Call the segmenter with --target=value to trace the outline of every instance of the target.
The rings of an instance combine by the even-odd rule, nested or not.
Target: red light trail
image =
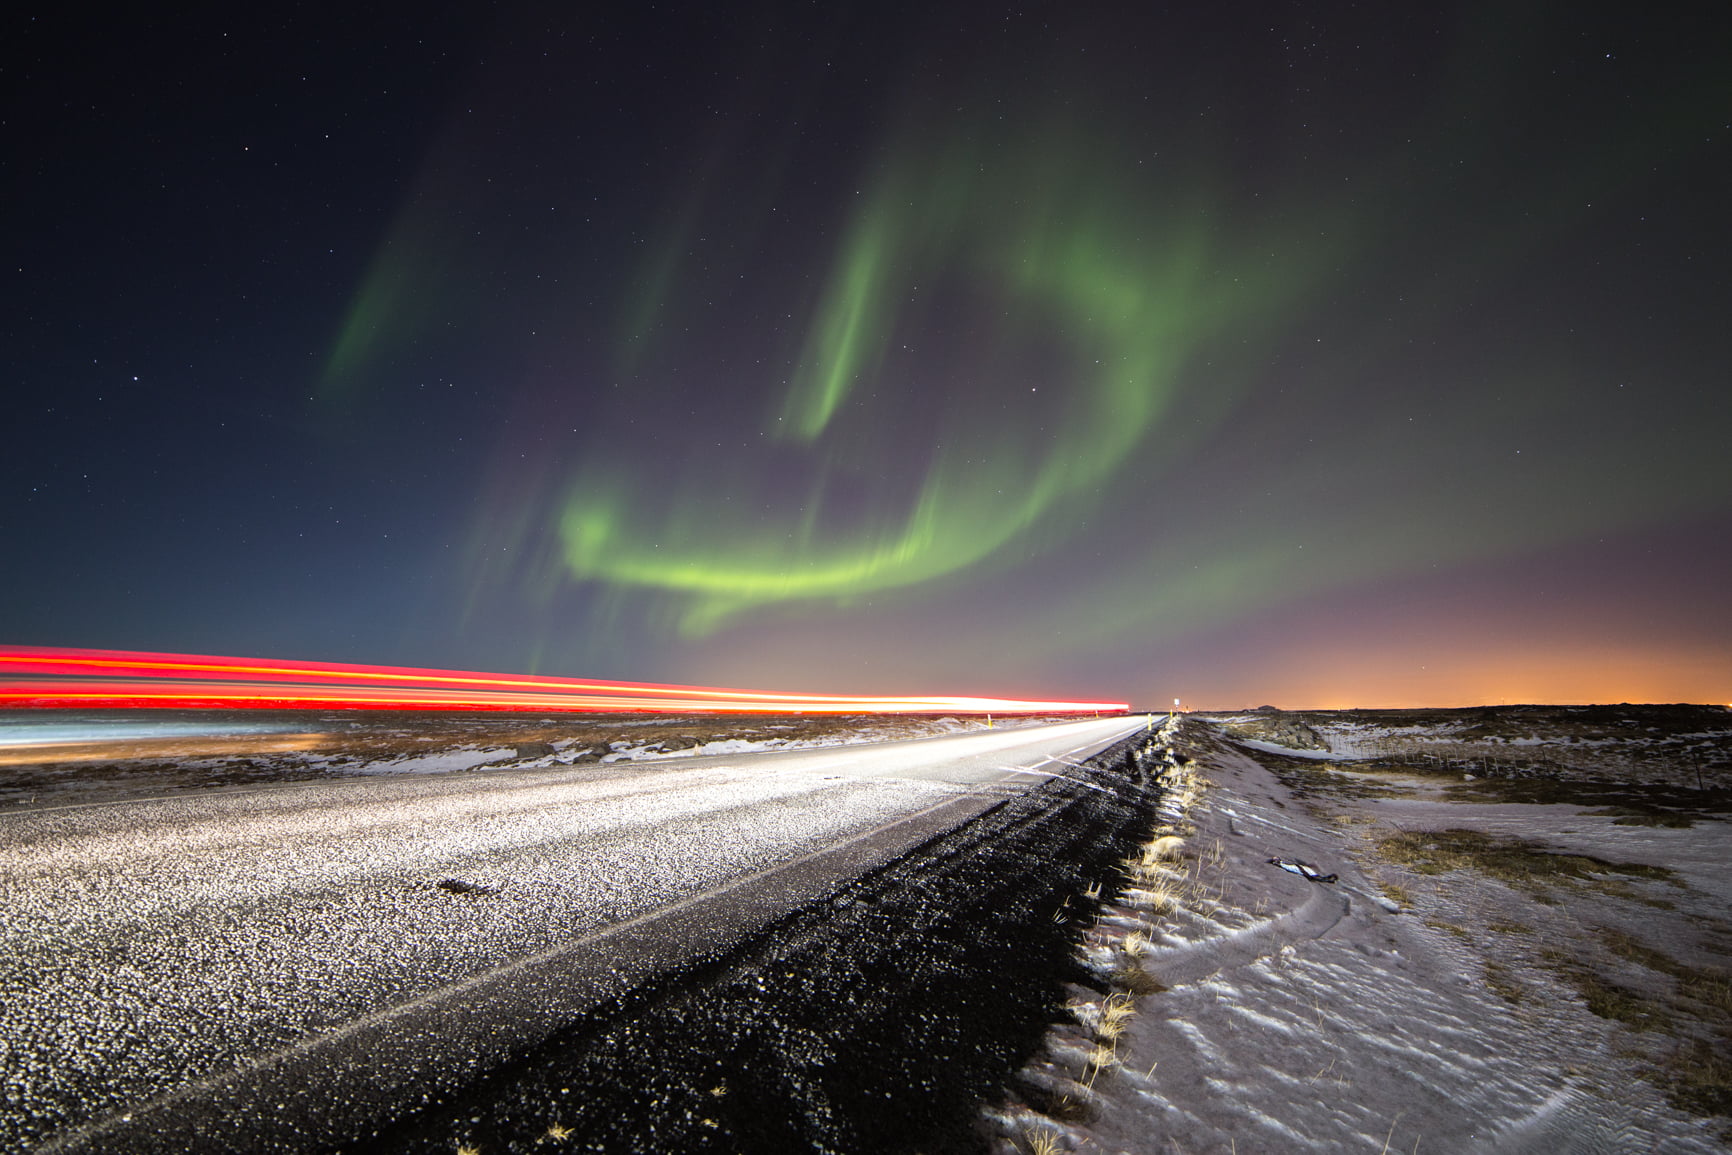
[[[690,686],[566,679],[543,676],[193,655],[38,647],[0,647],[0,708],[160,708],[553,711],[592,713],[647,712],[897,714],[956,713],[983,714],[1066,714],[1126,712],[1128,703],[1042,701],[971,697],[847,697]]]

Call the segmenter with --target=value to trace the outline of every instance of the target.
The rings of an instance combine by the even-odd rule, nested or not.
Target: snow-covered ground
[[[1199,760],[1173,759],[1170,793],[1181,803],[1151,835],[1182,835],[1183,844],[1150,842],[1138,886],[1104,909],[1084,950],[1113,995],[1076,987],[1072,1023],[1055,1027],[1045,1053],[1023,1073],[1028,1094],[987,1114],[1002,1151],[1175,1152],[1723,1152],[1732,1119],[1682,1111],[1667,1095],[1703,1069],[1668,1065],[1691,1058],[1695,1038],[1725,1053],[1727,1021],[1716,1017],[1732,900],[1725,878],[1732,854],[1729,824],[1707,817],[1690,826],[1627,826],[1578,806],[1451,802],[1416,778],[1407,794],[1318,785],[1345,778],[1328,759],[1344,753],[1332,732],[1329,752],[1209,740],[1194,721],[1188,737],[1173,738]],[[1395,853],[1404,833],[1459,830],[1487,834],[1543,865],[1563,861],[1545,850],[1595,855],[1582,877],[1500,877],[1465,864],[1430,874],[1437,862]],[[1310,863],[1339,881],[1318,884],[1268,861]]]
[[[324,766],[346,775],[372,775],[445,773],[473,769],[477,767],[511,761],[516,757],[515,747],[466,746],[455,749],[370,760],[355,760],[339,763],[316,756],[307,757],[302,760],[308,768]]]
[[[651,761],[674,758],[729,755],[800,749],[813,749],[959,732],[989,728],[984,719],[961,720],[945,717],[921,721],[912,725],[905,720],[894,730],[868,726],[844,733],[834,733],[813,738],[777,737],[754,739],[733,738],[711,741],[688,747],[670,749],[661,741],[638,742],[616,741],[609,743],[611,752],[601,757],[602,762],[631,761]],[[998,722],[997,728],[1010,729],[1033,723],[1013,719],[1010,723]]]
[[[1732,788],[1732,709],[1720,706],[1622,704],[1593,706],[1524,706],[1453,709],[1356,710],[1283,712],[1271,709],[1210,715],[1211,720],[1236,738],[1272,753],[1285,749],[1297,756],[1449,767],[1479,774],[1548,778],[1589,778],[1634,784]]]
[[[985,728],[1015,729],[1052,719],[897,716],[746,716],[564,717],[329,714],[290,712],[252,717],[186,711],[79,713],[0,711],[0,812],[11,807],[104,800],[221,787],[251,787],[261,783],[535,767],[554,769],[586,763],[646,762],[925,738]]]
[[[1323,750],[1303,749],[1283,746],[1277,743],[1254,739],[1241,739],[1240,744],[1249,749],[1270,753],[1278,753],[1286,756],[1318,761],[1349,761],[1357,759],[1362,756],[1350,748]]]

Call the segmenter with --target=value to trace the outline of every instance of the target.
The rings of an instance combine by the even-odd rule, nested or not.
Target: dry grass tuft
[[[1155,839],[1145,846],[1143,861],[1149,863],[1176,861],[1179,857],[1184,845],[1185,840],[1175,835],[1167,835]]]
[[[1426,926],[1449,933],[1465,943],[1472,945],[1475,941],[1470,931],[1465,927],[1440,919],[1428,918],[1423,921]]]
[[[1172,913],[1178,907],[1178,896],[1170,889],[1163,885],[1154,885],[1146,887],[1137,887],[1126,890],[1121,897],[1123,902],[1129,906],[1151,910],[1158,914]]]
[[[1129,881],[1136,885],[1145,887],[1162,885],[1169,880],[1181,877],[1179,873],[1167,865],[1150,862],[1141,858],[1129,858],[1122,860],[1121,865]]]
[[[1618,1022],[1636,1031],[1651,1031],[1669,1027],[1671,1019],[1661,1004],[1641,993],[1611,981],[1577,956],[1555,949],[1541,951],[1541,957],[1559,977],[1573,987],[1592,1013],[1602,1018]]]
[[[1110,1041],[1122,1037],[1129,1022],[1136,1012],[1133,1000],[1129,998],[1115,995],[1108,998],[1102,1009],[1096,1032],[1098,1038]]]
[[[1026,1135],[1030,1155],[1059,1155],[1060,1147],[1056,1136],[1052,1131],[1042,1128]]]
[[[1732,1026],[1732,979],[1724,973],[1693,969],[1678,978],[1680,994],[1701,1004],[1710,1012],[1725,1021],[1728,1026]]]
[[[1530,935],[1534,933],[1534,928],[1528,925],[1513,921],[1500,919],[1491,921],[1486,924],[1487,929],[1498,933],[1511,934]]]
[[[1387,897],[1404,909],[1411,909],[1413,904],[1411,891],[1400,883],[1391,881],[1375,870],[1369,870],[1366,875]]]
[[[1112,980],[1114,984],[1136,998],[1165,992],[1168,988],[1139,965],[1133,962],[1128,962],[1113,971]]]
[[[1511,1005],[1519,1005],[1525,1000],[1525,993],[1508,969],[1496,963],[1486,962],[1484,966],[1485,983],[1488,988]]]
[[[1092,1090],[1093,1083],[1102,1071],[1110,1070],[1120,1064],[1114,1047],[1104,1044],[1097,1044],[1090,1052],[1086,1058],[1084,1085]]]
[[[1699,1115],[1732,1118],[1732,1063],[1706,1039],[1695,1039],[1666,1062],[1666,1070],[1671,1080],[1667,1089],[1669,1099],[1675,1107]],[[1732,1137],[1732,1130],[1722,1133],[1722,1139]]]
[[[1091,1113],[1091,1104],[1084,1095],[1074,1098],[1068,1095],[1058,1095],[1041,1101],[1039,1108],[1042,1113],[1056,1120],[1067,1122],[1083,1122],[1089,1120]],[[1078,1083],[1078,1090],[1086,1092],[1089,1090]]]
[[[1680,998],[1699,1005],[1697,1009],[1710,1018],[1720,1019],[1728,1026],[1732,1026],[1732,978],[1724,970],[1691,966],[1643,943],[1626,933],[1603,927],[1598,935],[1612,954],[1674,978]]]

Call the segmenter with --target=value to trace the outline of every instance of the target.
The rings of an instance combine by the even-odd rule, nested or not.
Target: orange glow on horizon
[[[961,696],[855,697],[624,682],[607,682],[479,672],[45,647],[0,648],[0,675],[35,675],[0,683],[0,707],[35,708],[397,709],[493,711],[780,713],[899,713],[1040,714],[1123,713],[1128,703],[1043,701]]]
[[[1649,647],[1622,640],[1587,641],[1514,639],[1495,649],[1478,639],[1387,648],[1350,639],[1328,649],[1310,643],[1274,648],[1261,659],[1256,700],[1247,700],[1228,686],[1195,685],[1185,702],[1200,709],[1242,709],[1267,704],[1293,710],[1451,708],[1497,705],[1572,705],[1630,703],[1683,703],[1727,705],[1732,702],[1732,669],[1722,651],[1678,645]],[[1236,670],[1231,683],[1246,681]]]

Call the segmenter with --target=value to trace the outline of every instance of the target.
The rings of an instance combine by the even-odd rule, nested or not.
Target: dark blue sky
[[[1290,704],[1732,698],[1732,418],[1726,204],[1732,203],[1732,37],[1722,12],[1569,5],[1122,7],[768,4],[583,10],[538,5],[36,14],[9,18],[5,38],[5,452],[0,457],[0,640],[882,693],[973,693]]]

